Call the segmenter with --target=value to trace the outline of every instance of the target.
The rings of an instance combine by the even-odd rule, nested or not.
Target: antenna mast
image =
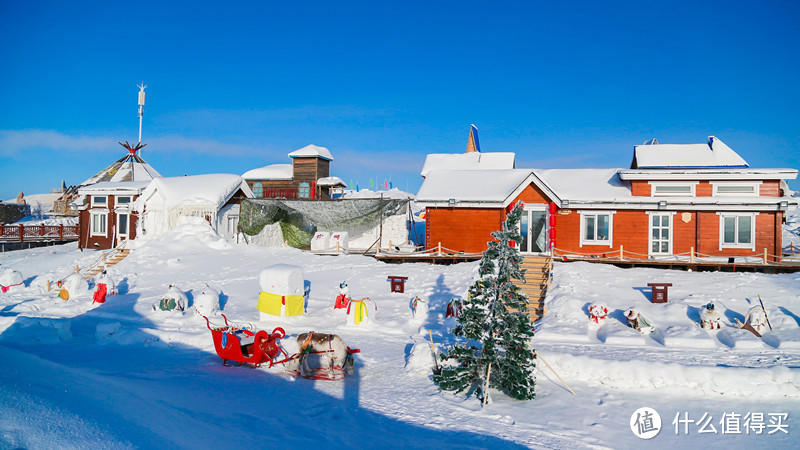
[[[138,100],[139,129],[138,142],[141,145],[142,135],[142,126],[143,112],[143,108],[145,104],[145,90],[147,86],[143,83],[136,85],[139,87]]]

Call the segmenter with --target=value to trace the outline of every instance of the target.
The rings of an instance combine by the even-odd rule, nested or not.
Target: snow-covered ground
[[[58,279],[98,258],[99,252],[80,253],[74,244],[0,253],[0,267],[22,271],[25,284],[0,296],[0,447],[63,448],[183,447],[200,448],[248,446],[402,448],[626,448],[646,444],[658,447],[748,448],[752,447],[787,448],[796,446],[800,410],[800,274],[697,273],[651,269],[623,269],[590,263],[558,263],[547,301],[548,310],[534,340],[540,359],[536,400],[521,403],[495,392],[484,410],[476,399],[440,392],[430,378],[429,328],[438,345],[452,341],[453,319],[444,319],[445,304],[454,296],[462,296],[473,279],[476,262],[443,267],[420,264],[388,265],[360,255],[318,256],[289,248],[248,247],[226,243],[202,225],[185,225],[138,245],[128,258],[109,270],[121,292],[101,305],[92,305],[88,294],[64,301],[40,291],[45,279]],[[183,289],[191,300],[207,284],[221,292],[222,311],[233,321],[253,323],[258,329],[286,328],[283,344],[290,353],[297,351],[296,335],[309,330],[338,333],[349,346],[362,349],[356,356],[356,375],[339,382],[313,381],[286,375],[281,369],[222,367],[204,321],[193,313],[156,312],[151,308],[172,283]],[[301,265],[312,286],[306,316],[260,322],[257,306],[259,271],[275,262]],[[788,413],[788,434],[766,427],[761,434],[721,434],[722,413],[750,414],[763,412],[765,425],[777,419],[769,413]],[[370,297],[379,306],[372,323],[364,326],[347,325],[343,311],[332,309],[341,280],[347,280],[353,298]],[[761,294],[775,331],[762,340],[731,326]],[[632,412],[645,405],[660,412],[663,422],[661,433],[650,441],[639,440],[628,427]],[[642,311],[658,328],[652,338],[644,338],[622,324],[620,311],[633,306]],[[714,336],[696,326],[698,307],[714,300],[723,316],[724,329]],[[612,313],[606,325],[596,330],[589,328],[585,308],[592,302],[604,302]],[[716,433],[701,434],[694,423],[676,433],[672,421],[677,413],[699,421],[706,412]],[[669,304],[651,304],[645,288],[647,282],[672,282]],[[416,294],[429,304],[430,313],[412,320],[409,302]],[[387,275],[409,276],[405,294],[390,294]],[[548,362],[577,394],[572,395],[542,362]]]

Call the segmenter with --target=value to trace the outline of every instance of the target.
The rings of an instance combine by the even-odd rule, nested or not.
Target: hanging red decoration
[[[509,240],[509,246],[510,248],[514,248],[516,247],[516,243],[515,240]]]

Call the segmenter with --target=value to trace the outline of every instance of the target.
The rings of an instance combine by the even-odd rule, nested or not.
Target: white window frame
[[[131,215],[128,211],[121,211],[116,214],[117,220],[117,230],[119,230],[122,222],[120,219],[120,215],[124,215],[127,216],[126,233],[119,232],[118,237],[123,237],[127,239],[130,235]]]
[[[102,207],[107,208],[108,206],[108,196],[106,195],[92,195],[91,198],[91,206],[94,207]],[[102,203],[98,203],[96,200],[99,198],[103,198],[106,200]]]
[[[756,212],[718,212],[719,220],[719,251],[726,248],[741,249],[749,249],[755,251],[756,229],[756,217],[760,214]],[[736,226],[734,231],[734,235],[737,242],[732,244],[728,243],[724,243],[724,219],[727,217],[738,217],[740,216],[748,216],[751,218],[750,243],[742,244],[738,243],[738,218],[736,221]]]
[[[578,211],[580,215],[580,219],[579,238],[580,236],[579,246],[582,247],[585,245],[606,245],[610,248],[613,247],[613,217],[616,211],[599,211],[586,210],[584,211]],[[585,239],[584,226],[585,228],[585,218],[588,216],[597,216],[600,215],[609,215],[609,226],[608,240],[589,240]],[[597,234],[597,221],[595,218],[595,237]]]
[[[98,210],[94,211],[90,211],[90,236],[99,236],[108,237],[109,222],[108,224],[109,210]],[[95,230],[94,223],[95,225],[95,216],[102,216],[106,219],[104,220],[105,226],[105,230],[101,232]]]
[[[675,223],[674,217],[677,212],[651,211],[647,212],[648,218],[648,224],[647,228],[648,238],[648,256],[667,256],[674,255],[673,246],[674,229]],[[668,253],[653,253],[652,248],[653,239],[652,238],[652,215],[662,216],[666,215],[670,216],[669,233],[669,241]]]
[[[132,202],[132,196],[128,195],[123,195],[121,196],[116,196],[115,207],[128,207]],[[122,197],[123,198],[127,198],[129,200],[126,202],[121,202]]]
[[[761,181],[716,181],[711,183],[713,188],[711,194],[715,197],[721,196],[726,197],[756,197],[760,196],[760,189]],[[743,186],[752,187],[753,191],[752,193],[720,193],[717,188],[721,186]]]
[[[679,181],[650,181],[649,183],[651,187],[651,197],[696,197],[696,185],[700,182],[694,181],[695,182]],[[685,186],[690,188],[690,193],[664,193],[660,194],[656,193],[658,186]]]

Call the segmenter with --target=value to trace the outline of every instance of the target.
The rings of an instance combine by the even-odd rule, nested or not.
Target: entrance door
[[[546,205],[526,205],[521,217],[520,224],[520,233],[522,237],[522,241],[520,244],[520,251],[523,253],[546,253],[548,248],[547,237],[547,214]]]
[[[672,237],[671,214],[651,214],[650,225],[650,255],[672,255]]]

